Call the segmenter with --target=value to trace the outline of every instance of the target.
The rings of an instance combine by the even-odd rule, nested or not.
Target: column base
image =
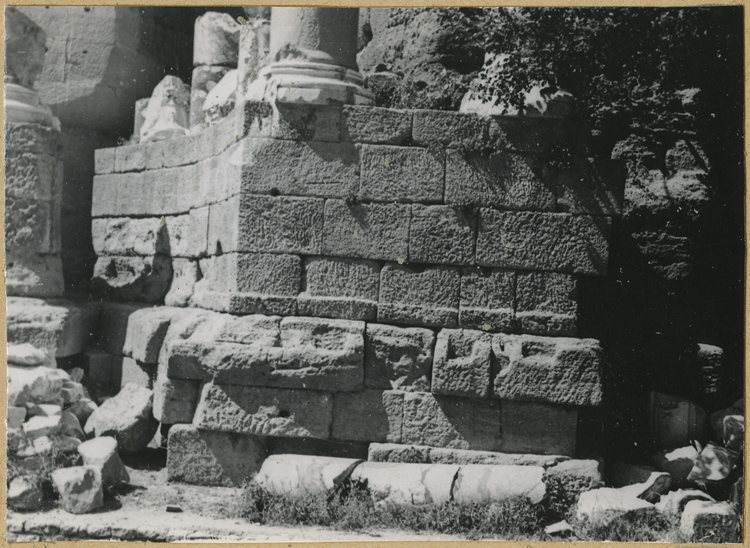
[[[284,61],[271,64],[260,71],[256,80],[249,86],[246,99],[253,101],[266,101],[280,103],[333,104],[373,105],[375,96],[364,88],[364,80],[358,72],[339,66],[321,63]]]

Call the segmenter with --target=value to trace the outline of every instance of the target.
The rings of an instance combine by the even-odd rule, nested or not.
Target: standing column
[[[356,104],[372,104],[373,96],[364,86],[364,81],[356,65],[358,8],[273,7],[271,12],[270,63],[259,72],[258,79],[249,89],[248,98],[283,103],[329,104],[333,103]]]

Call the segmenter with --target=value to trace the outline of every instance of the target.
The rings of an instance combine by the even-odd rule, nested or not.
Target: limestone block
[[[193,294],[195,287],[201,276],[201,272],[197,260],[181,259],[177,258],[172,261],[173,276],[169,290],[164,299],[164,303],[168,306],[181,307],[187,306]]]
[[[59,358],[81,353],[94,329],[98,310],[97,306],[89,303],[76,303],[68,301],[50,301],[21,297],[7,297],[7,336],[10,343],[29,343],[37,348],[46,350],[49,354]]]
[[[121,377],[120,382],[120,388],[124,388],[126,385],[131,384],[148,389],[152,389],[156,374],[156,367],[152,364],[144,364],[139,362],[132,358],[124,357],[122,361]]]
[[[32,199],[40,201],[51,201],[60,194],[61,181],[56,178],[59,160],[47,152],[39,154],[28,153],[12,151],[8,151],[5,156],[5,195],[8,197]]]
[[[350,319],[371,320],[376,318],[380,273],[380,266],[377,262],[317,257],[305,259],[303,291],[298,297],[298,310],[301,315],[319,316]]]
[[[611,464],[608,468],[607,474],[611,483],[616,487],[620,487],[622,492],[626,492],[635,496],[651,502],[657,502],[660,496],[667,493],[671,486],[672,481],[671,476],[667,473],[654,471],[653,469],[642,466],[633,465],[619,461]]]
[[[517,276],[516,293],[516,320],[520,331],[540,335],[563,336],[575,336],[577,325],[578,302],[577,282],[574,276],[565,274],[548,272],[519,272]]]
[[[233,252],[238,250],[239,219],[240,197],[236,196],[209,206],[209,212],[208,245],[208,251],[209,255],[220,255],[224,253]]]
[[[249,345],[257,345],[265,347],[276,346],[280,346],[281,342],[280,325],[281,317],[277,316],[267,316],[259,314],[239,317],[231,317],[222,327],[216,336],[216,340],[220,342],[231,342]]]
[[[157,141],[186,135],[189,130],[189,120],[190,88],[177,77],[168,75],[155,87],[144,113],[144,120],[140,133],[140,142]]]
[[[580,495],[576,511],[577,520],[585,521],[598,526],[605,526],[619,519],[637,519],[656,512],[654,505],[633,495],[624,492],[620,489],[606,488],[601,488],[585,492]]]
[[[204,115],[203,106],[207,96],[221,79],[232,69],[228,66],[214,65],[209,64],[207,65],[196,66],[193,70],[191,80],[190,107],[190,128],[204,121]],[[194,42],[194,46],[197,47],[197,42]]]
[[[411,202],[434,203],[441,202],[443,196],[444,162],[443,153],[420,148],[387,146],[381,145],[361,145],[362,155],[361,197],[366,200],[389,202]]]
[[[299,141],[327,141],[338,142],[341,130],[341,105],[325,105],[282,103],[275,103],[273,123],[271,134],[272,138]]]
[[[196,290],[189,305],[215,311],[233,314],[266,314],[297,315],[297,305],[296,298],[255,293],[244,293],[201,291]]]
[[[598,341],[591,339],[553,338],[519,335],[494,334],[492,345],[498,369],[493,381],[494,395],[502,399],[513,400],[531,399],[564,405],[597,406],[602,404],[602,371],[604,356]]]
[[[258,70],[265,64],[265,52],[261,51],[260,41],[263,37],[264,26],[266,30],[266,39],[270,38],[270,20],[264,25],[261,21],[256,19],[255,23],[249,24],[241,24],[239,32],[238,59],[238,93],[240,97],[246,97],[249,87],[256,78]]]
[[[441,264],[461,265],[474,263],[474,244],[476,233],[476,218],[469,209],[444,206],[427,206],[416,204],[412,206],[412,217],[409,236],[409,258],[410,262]]]
[[[459,269],[447,267],[429,267],[421,268],[388,264],[381,269],[380,298],[378,309],[378,321],[383,322],[405,323],[429,326],[442,326],[451,327],[457,325],[458,313],[460,278]]]
[[[204,386],[193,422],[194,426],[199,429],[267,436],[328,438],[332,420],[332,396],[323,392],[308,390],[291,390],[224,385],[208,383]]]
[[[296,454],[329,457],[335,457],[366,460],[367,456],[367,442],[350,442],[335,440],[324,440],[312,438],[291,438],[276,437],[272,438],[265,438],[267,443],[269,455],[286,454]]]
[[[116,438],[121,451],[129,453],[136,453],[144,449],[152,439],[158,424],[152,416],[152,391],[129,383],[115,396],[105,401],[88,419],[85,429],[86,434],[95,436],[110,435]]]
[[[124,217],[117,218],[92,219],[92,238],[94,250],[98,256],[107,255],[141,255],[145,256],[169,252],[169,239],[166,225],[157,218],[139,218],[135,219]]]
[[[453,500],[459,504],[479,504],[483,505],[514,500],[520,500],[527,499],[533,504],[539,503],[546,496],[546,487],[543,481],[544,468],[536,466],[518,466],[496,465],[471,464],[460,466],[452,490]]]
[[[660,452],[654,456],[654,462],[659,470],[669,473],[672,478],[672,482],[675,487],[680,487],[685,485],[688,476],[698,458],[699,454],[698,450],[690,444],[688,446],[671,450],[665,450]]]
[[[248,252],[260,252],[320,254],[323,228],[323,199],[242,195],[240,203],[238,237],[236,250]],[[235,249],[224,249],[225,253]]]
[[[408,253],[408,241],[411,206],[404,204],[349,204],[342,200],[326,200],[322,253],[326,255],[383,260],[406,260]]]
[[[103,148],[95,150],[95,174],[105,174],[112,173],[115,168],[115,156],[116,148]]]
[[[161,347],[172,319],[179,310],[167,307],[151,307],[136,310],[128,317],[126,335],[122,350],[123,354],[146,364],[157,364]]]
[[[442,395],[485,398],[489,396],[491,388],[491,359],[492,355],[491,340],[491,335],[479,331],[454,329],[443,329],[438,333],[434,356],[434,362],[432,372],[432,393]]]
[[[58,469],[52,472],[51,477],[53,484],[60,495],[62,508],[69,513],[76,514],[89,513],[103,505],[103,486],[100,472],[96,467],[86,466],[78,466]]]
[[[592,158],[574,160],[569,168],[560,172],[557,181],[557,210],[570,213],[616,216],[622,213],[624,198],[626,171],[624,162]]]
[[[687,478],[691,482],[719,481],[728,477],[739,457],[738,453],[717,445],[710,441],[702,450]]]
[[[440,145],[445,147],[466,150],[482,150],[486,148],[488,140],[488,122],[486,118],[480,116],[455,112],[427,110],[415,110],[413,114],[413,143],[420,146]]]
[[[681,516],[687,503],[693,500],[697,500],[715,502],[713,498],[706,493],[696,489],[680,489],[665,494],[660,498],[659,502],[655,505],[658,511],[672,517],[677,517]]]
[[[43,498],[42,485],[40,479],[30,476],[17,476],[10,480],[7,490],[7,501],[8,507],[17,510],[25,511],[38,509],[42,506]]]
[[[141,171],[146,168],[147,150],[147,146],[137,145],[126,145],[115,148],[115,167],[114,171],[118,172]]]
[[[202,261],[203,279],[196,285],[196,291],[208,290],[296,297],[299,292],[302,269],[300,258],[295,255],[260,253],[225,253]]]
[[[508,270],[471,268],[467,268],[462,271],[460,286],[459,325],[466,328],[481,329],[485,331],[513,331],[515,327],[514,316],[514,304],[516,280],[516,272]]]
[[[516,212],[503,212],[482,208],[480,212],[476,250],[476,262],[482,266],[493,266],[537,270],[551,270],[584,274],[605,274],[607,269],[610,222],[607,217],[550,213]]]
[[[22,257],[34,253],[51,253],[59,250],[59,234],[53,226],[53,209],[60,207],[52,202],[41,201],[31,198],[20,198],[6,195],[6,209],[5,240],[6,250]]]
[[[7,363],[22,366],[30,366],[47,365],[51,367],[55,367],[54,357],[51,360],[47,353],[43,350],[39,349],[28,343],[21,344],[7,344]]]
[[[134,108],[135,112],[132,137],[131,135],[131,140],[137,143],[140,141],[140,131],[145,120],[144,115],[150,101],[150,97],[146,97],[135,101]]]
[[[207,251],[208,223],[209,207],[205,207],[191,210],[188,215],[164,217],[169,248],[169,254],[173,257],[184,257],[193,258],[204,256]]]
[[[333,439],[351,441],[385,441],[400,442],[403,410],[403,398],[400,392],[373,390],[367,389],[363,391],[346,393],[341,392],[333,394],[333,416],[332,435]]]
[[[89,417],[98,407],[95,402],[87,398],[83,398],[69,406],[66,410],[73,414],[78,420],[80,425],[84,427]]]
[[[524,452],[542,454],[558,454],[570,456],[575,455],[576,443],[577,411],[573,408],[541,403],[514,401],[501,401],[502,433],[502,450],[515,453]]]
[[[448,503],[451,499],[451,489],[459,467],[445,464],[435,464],[364,462],[355,468],[351,476],[353,481],[366,482],[372,498],[376,503],[417,505],[434,504],[438,505]]]
[[[118,194],[123,186],[127,185],[129,180],[135,179],[140,183],[140,174],[136,173],[124,174],[108,173],[94,176],[92,188],[92,200],[91,213],[92,217],[112,216],[122,214],[118,206]],[[144,206],[143,211],[146,210]]]
[[[534,157],[505,152],[490,154],[484,153],[464,152],[449,150],[446,155],[445,203],[450,204],[525,210],[554,211],[556,203],[556,183],[554,175],[549,167]]]
[[[477,464],[500,465],[553,467],[557,464],[569,461],[568,457],[557,455],[546,456],[540,455],[502,453],[495,452],[444,448],[413,445],[403,445],[391,443],[370,443],[368,450],[368,461],[381,462],[411,462],[456,464],[460,465],[469,464]],[[589,462],[587,461],[570,461],[572,462]]]
[[[216,12],[208,12],[195,20],[195,28],[193,54],[193,62],[194,66],[205,65],[223,65],[233,67],[237,67],[238,56],[240,24],[227,14]]]
[[[202,106],[205,123],[212,123],[217,122],[229,116],[234,110],[237,100],[238,73],[237,69],[232,69],[223,76],[207,96],[205,101]]]
[[[741,518],[728,502],[714,502],[698,500],[694,500],[687,503],[680,522],[680,531],[686,536],[699,542],[705,537],[726,539],[731,538],[741,538],[738,532],[741,526]]]
[[[191,423],[197,406],[200,393],[200,383],[196,381],[169,379],[164,378],[156,380],[154,387],[153,416],[162,424],[170,424]]]
[[[400,110],[365,106],[349,105],[344,105],[342,112],[342,140],[360,143],[387,144],[398,145],[405,144],[411,136],[412,126],[412,112],[407,110]]]
[[[206,140],[204,132],[197,135],[179,135],[167,140],[150,142],[146,147],[146,170],[158,170],[164,168],[177,167],[198,162],[210,155],[212,144]]]
[[[60,414],[60,435],[77,439],[83,442],[86,438],[80,423],[75,415],[66,410]]]
[[[161,302],[168,291],[171,282],[172,274],[171,260],[162,254],[150,257],[101,257],[97,259],[92,280],[93,287],[97,290],[120,300],[146,302]]]
[[[37,438],[54,436],[61,432],[62,427],[61,420],[61,415],[44,416],[39,415],[30,417],[23,425],[23,429],[28,439],[32,441]]]
[[[33,89],[35,81],[42,71],[46,50],[46,35],[43,29],[30,18],[16,8],[12,7],[6,11],[5,20],[5,66],[6,82],[18,84],[26,88]]]
[[[7,409],[8,410],[7,419],[7,425],[8,429],[18,428],[22,428],[22,425],[26,417],[27,411],[25,407],[15,406],[9,405]]]
[[[63,380],[68,375],[64,371],[41,366],[37,367],[23,367],[7,365],[8,383],[8,406],[26,406],[41,403],[51,403],[57,405],[62,403],[60,394],[63,386]]]
[[[128,483],[130,479],[129,475],[117,452],[117,442],[113,437],[104,436],[81,443],[78,447],[78,451],[82,458],[84,465],[98,468],[100,472],[102,482],[104,487],[109,487],[123,483]]]
[[[368,323],[366,329],[364,369],[365,375],[365,386],[371,388],[391,389],[409,391],[429,391],[430,387],[435,335],[432,330],[421,328],[405,328],[388,325]]]
[[[36,255],[18,256],[9,250],[6,254],[6,290],[8,295],[34,297],[57,297],[63,294],[64,290],[62,263],[60,257],[53,255]]]
[[[134,184],[127,185],[120,189],[118,196],[118,206],[122,208],[122,214],[140,215],[144,214],[157,216],[164,215],[173,215],[186,213],[197,204],[199,192],[199,181],[195,175],[195,166],[190,165],[153,170],[143,172],[143,178],[139,186]],[[145,204],[141,198],[145,191],[146,199]]]
[[[473,398],[456,398],[416,392],[405,392],[404,397],[404,410],[402,432],[402,443],[444,447],[455,449],[498,450],[500,446],[501,424],[500,404],[496,401],[484,401]]]
[[[251,137],[255,138],[262,137],[270,137],[273,117],[273,110],[272,105],[267,102],[245,100],[238,109],[238,129],[241,137]]]
[[[268,457],[264,462],[258,474],[254,479],[257,484],[276,496],[282,496],[289,499],[302,499],[308,496],[315,496],[326,495],[335,488],[343,484],[350,476],[352,472],[363,461],[356,459],[287,454],[276,454]]]

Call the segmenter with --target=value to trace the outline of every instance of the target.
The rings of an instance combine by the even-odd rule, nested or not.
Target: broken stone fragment
[[[84,441],[86,437],[78,419],[74,414],[68,411],[62,411],[60,418],[60,422],[61,426],[60,431],[61,435],[75,438]]]
[[[21,428],[27,414],[27,410],[23,407],[12,406],[8,406],[7,426],[9,429],[14,428]]]
[[[744,444],[744,416],[740,415],[728,415],[724,417],[723,424],[723,442],[725,447],[730,450],[736,452],[742,451]]]
[[[237,69],[233,69],[226,73],[216,85],[208,92],[202,108],[203,112],[203,120],[208,123],[217,121],[227,116],[235,108],[238,73]]]
[[[217,65],[237,67],[239,46],[240,24],[227,14],[216,12],[208,12],[196,19],[194,37],[193,66],[206,65]]]
[[[47,365],[55,368],[54,359],[50,365],[48,362],[49,358],[44,350],[39,349],[27,342],[22,344],[8,344],[7,349],[7,360],[9,364],[24,366],[34,366]]]
[[[46,436],[52,436],[60,432],[62,427],[61,415],[43,416],[40,415],[32,417],[22,425],[28,439],[32,440]]]
[[[546,526],[544,530],[545,533],[551,536],[557,535],[560,536],[571,534],[573,533],[573,529],[568,523],[568,522],[564,520],[559,522]]]
[[[82,458],[84,465],[95,467],[99,469],[104,487],[109,487],[123,483],[128,483],[130,479],[129,475],[117,452],[117,442],[113,437],[103,436],[85,442],[78,446],[78,451]]]
[[[92,283],[94,288],[115,298],[120,300],[142,302],[158,302],[162,300],[169,289],[172,273],[171,259],[163,254],[150,257],[99,257],[95,265]]]
[[[658,511],[664,514],[674,516],[678,516],[682,515],[684,508],[689,502],[693,500],[714,501],[714,499],[705,492],[695,489],[686,489],[688,490],[678,489],[680,490],[670,492],[662,496],[658,503],[655,505]]]
[[[41,507],[43,501],[43,497],[40,478],[32,476],[19,476],[12,479],[8,485],[7,498],[8,506],[13,509],[18,510],[35,510]]]
[[[687,478],[689,481],[701,484],[707,481],[719,481],[728,477],[739,456],[739,454],[710,442],[702,450]]]
[[[42,73],[46,49],[46,35],[42,28],[15,7],[8,7],[5,14],[5,83],[14,83],[30,89],[34,87],[35,80]]]
[[[685,485],[689,474],[698,458],[699,454],[698,450],[691,445],[673,450],[664,450],[654,456],[654,461],[658,469],[671,475],[673,487],[679,487]]]
[[[51,475],[52,481],[57,491],[60,495],[62,508],[68,512],[75,514],[81,514],[93,511],[103,505],[103,489],[101,476],[98,468],[87,466],[78,466],[55,470]]]
[[[85,434],[97,436],[112,435],[116,438],[121,452],[136,453],[145,449],[153,437],[158,427],[158,422],[152,417],[152,394],[151,390],[128,383],[116,396],[109,399],[91,414],[86,424]]]
[[[699,500],[694,500],[687,503],[683,512],[680,524],[680,531],[691,539],[699,542],[705,535],[709,534],[714,538],[732,539],[740,537],[739,532],[739,524],[740,518],[728,502],[714,502]]]
[[[60,392],[61,398],[64,404],[71,404],[78,401],[84,397],[84,388],[80,383],[72,381],[68,379],[63,379],[63,384]]]
[[[63,386],[63,379],[68,376],[64,371],[42,367],[28,368],[8,365],[8,404],[18,406],[37,403],[63,403],[60,393]]]
[[[672,482],[671,476],[665,472],[658,472],[646,467],[632,465],[622,462],[615,462],[609,468],[609,479],[615,487],[621,487],[620,491],[651,502],[657,501],[660,495],[668,492]]]
[[[190,88],[178,77],[169,75],[164,78],[155,88],[144,112],[144,121],[140,131],[140,142],[163,140],[181,136],[188,134],[189,128],[189,118]]]
[[[603,526],[621,518],[636,518],[656,512],[654,505],[620,489],[606,488],[601,488],[582,493],[579,499],[576,512],[577,520],[586,521],[597,526]]]
[[[76,416],[81,426],[85,427],[87,420],[98,407],[95,402],[88,398],[83,398],[74,403],[66,408],[66,410]]]
[[[353,470],[364,461],[355,459],[301,455],[282,454],[269,456],[264,462],[255,480],[258,484],[266,489],[272,494],[294,499],[300,499],[310,495],[324,495],[334,488],[339,486],[350,477]]]

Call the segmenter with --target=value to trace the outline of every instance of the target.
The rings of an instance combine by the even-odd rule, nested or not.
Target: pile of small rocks
[[[157,426],[151,411],[152,391],[135,385],[126,385],[117,396],[108,399],[98,406],[80,381],[84,374],[80,368],[67,372],[56,368],[55,358],[29,344],[8,345],[8,506],[16,510],[37,510],[45,503],[43,485],[49,482],[60,496],[60,506],[67,511],[78,514],[92,511],[104,505],[104,490],[129,481],[129,475],[117,451],[136,452],[144,449],[153,437]]]

